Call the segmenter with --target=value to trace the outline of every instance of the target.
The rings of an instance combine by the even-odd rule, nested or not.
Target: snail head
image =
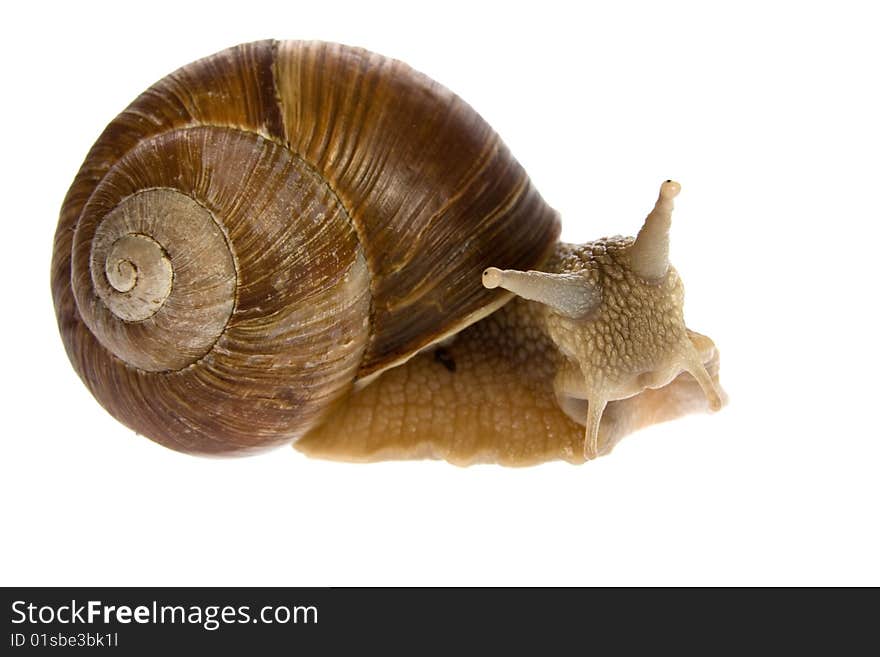
[[[646,389],[662,388],[684,373],[696,380],[712,411],[722,408],[723,394],[705,366],[716,357],[713,341],[686,328],[683,311],[684,291],[681,279],[669,262],[669,232],[674,199],[680,191],[680,184],[667,179],[661,186],[658,199],[635,238],[612,237],[577,246],[567,246],[545,263],[544,271],[518,271],[489,268],[483,272],[484,287],[501,287],[543,306],[546,330],[561,354],[553,386],[558,404],[569,417],[585,427],[584,457],[591,460],[600,454],[600,424],[607,404],[643,393]]]

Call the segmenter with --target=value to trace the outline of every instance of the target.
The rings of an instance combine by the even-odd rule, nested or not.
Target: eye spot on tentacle
[[[489,267],[483,271],[482,278],[483,285],[488,289],[494,289],[500,286],[503,279],[503,275],[500,269],[493,267]]]

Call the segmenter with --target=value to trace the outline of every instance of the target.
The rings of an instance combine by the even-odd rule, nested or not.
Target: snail
[[[74,368],[99,403],[123,424],[167,447],[195,454],[246,454],[289,442],[312,456],[358,461],[392,458],[442,458],[454,463],[494,462],[517,466],[559,459],[577,463],[607,452],[625,433],[696,410],[720,408],[726,398],[718,383],[718,352],[711,340],[684,326],[682,282],[668,262],[668,235],[677,183],[667,180],[636,238],[610,237],[579,246],[559,242],[560,221],[495,132],[459,97],[403,63],[360,49],[322,42],[262,41],[238,46],[185,66],[153,85],[107,126],[87,156],[64,200],[54,242],[51,285],[60,334]]]

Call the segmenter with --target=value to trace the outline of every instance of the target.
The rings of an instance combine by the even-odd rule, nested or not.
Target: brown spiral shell
[[[486,265],[525,270],[539,263],[557,240],[559,222],[499,138],[475,111],[448,90],[403,64],[359,49],[326,43],[262,41],[235,47],[181,68],[149,88],[107,127],[88,155],[66,197],[56,233],[52,265],[52,289],[61,335],[73,366],[100,403],[130,428],[172,448],[195,453],[243,452],[297,439],[314,427],[357,380],[377,373],[494,310],[505,298],[479,284]]]

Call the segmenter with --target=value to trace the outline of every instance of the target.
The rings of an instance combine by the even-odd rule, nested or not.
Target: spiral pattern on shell
[[[61,334],[74,367],[101,404],[130,428],[172,448],[197,453],[245,452],[296,439],[320,422],[357,379],[380,372],[497,308],[506,298],[480,286],[480,273],[488,260],[500,267],[526,269],[540,262],[556,240],[559,222],[497,136],[473,110],[449,91],[399,62],[360,50],[332,44],[264,41],[236,47],[179,69],[150,88],[108,126],[88,155],[64,202],[55,241],[51,282]]]

